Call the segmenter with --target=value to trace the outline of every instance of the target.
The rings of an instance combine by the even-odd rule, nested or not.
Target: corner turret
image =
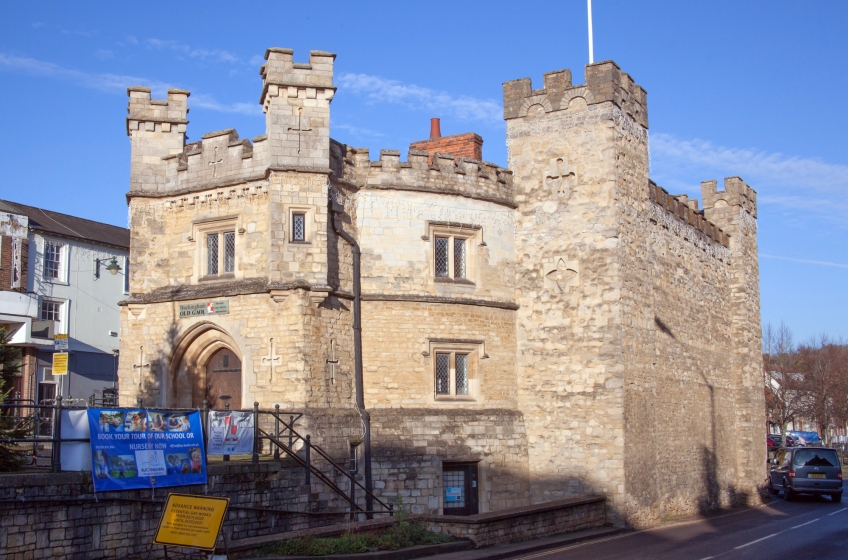
[[[166,167],[161,158],[181,153],[184,147],[188,108],[187,100],[191,92],[179,89],[169,89],[166,101],[151,99],[151,88],[142,86],[132,86],[127,89],[129,100],[126,122],[127,132],[131,139],[131,170],[130,191],[162,191],[166,183]]]
[[[531,79],[525,78],[503,83],[504,101],[504,119],[508,120],[527,116],[529,108],[538,104],[547,113],[575,108],[572,103],[576,98],[575,104],[595,105],[607,102],[613,103],[644,128],[648,129],[647,93],[641,86],[637,85],[629,74],[622,72],[614,61],[606,61],[585,66],[585,85],[572,86],[572,75],[570,70],[559,70],[544,74],[544,85],[542,89],[533,90]]]
[[[265,53],[266,63],[259,69],[264,82],[260,102],[266,115],[266,127],[270,148],[271,166],[275,168],[311,171],[329,172],[330,162],[330,104],[336,89],[333,85],[333,68],[335,55],[324,51],[311,51],[309,64],[294,63],[292,49],[270,48]]]

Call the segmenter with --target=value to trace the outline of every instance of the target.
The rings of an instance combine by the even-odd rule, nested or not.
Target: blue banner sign
[[[94,490],[98,492],[118,490],[203,484],[207,483],[207,473],[200,413],[196,411],[190,412],[161,411],[148,409],[91,408],[87,410],[90,430]]]

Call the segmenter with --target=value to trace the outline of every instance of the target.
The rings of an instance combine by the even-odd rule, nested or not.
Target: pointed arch
[[[243,364],[243,355],[233,338],[220,326],[208,321],[203,321],[192,326],[184,333],[175,347],[169,362],[167,406],[180,407],[199,407],[206,397],[206,367],[212,357],[219,349],[226,348],[233,352]]]

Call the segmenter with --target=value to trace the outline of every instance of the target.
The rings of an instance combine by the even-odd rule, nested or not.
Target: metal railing
[[[254,444],[250,462],[258,463],[262,454],[275,461],[288,457],[304,468],[304,484],[311,485],[312,475],[349,504],[349,513],[352,520],[358,514],[363,514],[370,518],[375,514],[393,515],[393,507],[371,493],[356,479],[356,475],[350,472],[337,462],[319,445],[312,443],[310,435],[303,435],[295,429],[295,423],[302,417],[303,413],[281,410],[278,404],[272,410],[261,410],[255,402],[253,408],[236,412],[250,412],[253,416]],[[7,438],[3,442],[32,447],[30,468],[46,468],[55,473],[61,472],[62,443],[89,443],[91,438],[74,438],[62,437],[62,411],[73,410],[87,410],[89,402],[82,399],[73,399],[84,406],[69,406],[59,395],[51,404],[36,404],[30,400],[10,399],[0,404],[0,417],[13,418],[30,423],[31,436],[23,438]],[[169,412],[201,412],[204,449],[208,448],[208,415],[216,409],[209,409],[205,400],[201,409],[182,409],[161,407],[145,407],[141,398],[137,398],[137,408]],[[359,505],[356,498],[357,488],[366,496],[371,498],[377,507],[369,511]],[[343,490],[332,478],[333,474],[348,481],[348,491]],[[49,459],[49,464],[39,464],[39,459]],[[230,455],[223,455],[223,461],[230,461]],[[268,442],[268,452],[264,454],[265,442]],[[317,464],[312,454],[317,454]],[[223,411],[230,411],[228,404]],[[40,452],[49,450],[49,454]]]

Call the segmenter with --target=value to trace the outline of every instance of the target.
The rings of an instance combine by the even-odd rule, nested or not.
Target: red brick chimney
[[[430,137],[428,140],[417,141],[410,144],[410,150],[419,150],[429,152],[431,163],[435,153],[444,153],[456,156],[482,160],[482,152],[483,138],[472,132],[442,137],[440,131],[440,118],[431,118]]]

